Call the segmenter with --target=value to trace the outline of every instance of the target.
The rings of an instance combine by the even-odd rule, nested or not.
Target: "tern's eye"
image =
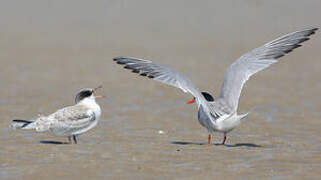
[[[88,90],[89,91],[84,91],[82,94],[83,97],[87,97],[91,96],[93,92]]]

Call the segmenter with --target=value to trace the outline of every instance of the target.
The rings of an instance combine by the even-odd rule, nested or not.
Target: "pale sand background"
[[[321,98],[320,94],[321,90],[321,33],[319,32],[301,47],[286,57],[279,63],[253,77],[245,86],[241,99],[239,112],[253,111],[246,120],[228,136],[228,143],[236,147],[197,145],[206,142],[207,131],[198,124],[195,108],[184,103],[192,97],[177,89],[134,75],[123,69],[112,61],[112,57],[124,55],[150,59],[172,67],[187,75],[201,89],[218,95],[225,70],[234,60],[247,51],[287,33],[313,26],[320,27],[321,1],[284,0],[260,1],[254,0],[240,1],[164,1],[119,1],[62,1],[36,0],[22,1],[2,0],[0,4],[0,116],[0,179],[168,179],[319,179],[321,172]],[[39,113],[48,114],[61,107],[73,104],[75,92],[84,87],[94,87],[101,84],[105,87],[99,92],[107,97],[99,102],[103,110],[103,115],[98,127],[79,137],[79,145],[63,145],[43,144],[39,141],[66,141],[66,138],[58,138],[48,134],[38,134],[30,132],[14,131],[8,127],[12,118],[32,118]],[[220,142],[222,134],[215,134],[213,142]],[[172,144],[175,140],[187,145]],[[158,130],[163,130],[166,134],[158,134]]]

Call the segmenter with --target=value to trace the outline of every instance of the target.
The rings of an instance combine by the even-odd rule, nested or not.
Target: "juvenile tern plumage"
[[[96,98],[100,98],[103,96],[95,96],[94,94],[97,89],[102,87],[100,86],[94,89],[87,88],[83,89],[76,95],[75,100],[76,105],[66,107],[58,110],[55,112],[47,116],[40,116],[32,120],[26,120],[16,119],[12,121],[12,127],[16,129],[33,129],[39,132],[51,131],[57,136],[63,136],[68,137],[69,143],[72,143],[71,136],[73,139],[75,144],[77,144],[76,136],[81,134],[95,127],[100,119],[101,114],[101,110],[100,106],[96,102]]]
[[[232,130],[240,124],[240,120],[246,117],[248,113],[238,115],[237,112],[238,104],[242,88],[246,81],[254,74],[264,69],[277,62],[279,58],[290,52],[294,49],[300,47],[302,42],[309,40],[309,36],[315,33],[318,28],[313,28],[294,32],[283,36],[265,44],[243,55],[238,59],[227,69],[221,91],[220,96],[214,100],[213,96],[206,92],[200,92],[192,83],[189,79],[175,70],[163,65],[152,62],[152,61],[128,57],[118,57],[113,59],[119,64],[124,65],[124,68],[132,70],[132,72],[148,77],[160,82],[179,88],[185,92],[192,94],[194,98],[188,102],[190,104],[196,102],[198,107],[198,119],[200,124],[207,129],[209,134],[208,139],[208,145],[211,141],[211,134],[214,132],[220,132],[224,134],[222,144],[225,144],[226,138],[226,134]]]

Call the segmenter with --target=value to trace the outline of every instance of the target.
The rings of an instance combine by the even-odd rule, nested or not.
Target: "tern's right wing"
[[[204,99],[200,92],[187,77],[180,73],[175,70],[163,65],[155,63],[151,61],[147,60],[139,59],[128,57],[116,57],[118,58],[114,58],[114,59],[118,64],[125,65],[124,68],[132,70],[132,72],[140,74],[142,76],[146,76],[155,80],[175,87],[180,89],[186,93],[188,92],[194,96],[195,97]]]
[[[58,126],[66,126],[66,128],[81,128],[87,126],[93,121],[96,119],[95,114],[93,111],[86,107],[81,105],[77,105],[73,106],[70,106],[59,110],[50,116],[53,120]]]

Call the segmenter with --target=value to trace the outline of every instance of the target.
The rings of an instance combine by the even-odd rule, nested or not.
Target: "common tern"
[[[74,143],[77,144],[77,136],[88,131],[96,126],[100,118],[101,114],[101,110],[100,106],[96,102],[96,98],[100,98],[103,96],[96,96],[94,95],[97,89],[101,88],[102,86],[93,89],[89,88],[82,89],[75,97],[75,105],[66,107],[58,110],[55,112],[47,116],[40,115],[39,117],[32,120],[27,120],[17,119],[13,120],[11,125],[15,129],[25,129],[23,130],[33,129],[39,132],[51,131],[57,136],[61,136],[68,137],[69,144],[73,143],[72,142],[71,138],[73,138]]]
[[[198,109],[198,119],[200,124],[208,130],[208,144],[211,144],[211,134],[214,132],[220,132],[224,134],[222,144],[224,145],[226,141],[226,134],[239,125],[241,120],[246,117],[249,113],[238,115],[237,112],[239,100],[242,88],[246,81],[254,74],[264,69],[277,62],[279,58],[290,52],[294,49],[300,47],[302,42],[309,40],[309,36],[315,33],[319,29],[315,28],[311,28],[302,31],[298,31],[285,35],[263,45],[243,55],[238,59],[227,69],[219,97],[215,101],[211,94],[207,92],[201,92],[192,84],[191,80],[175,70],[163,65],[146,60],[128,57],[118,57],[113,59],[119,64],[124,65],[124,68],[132,70],[132,72],[142,75],[163,83],[179,88],[185,92],[192,94],[195,97],[187,103],[190,104],[196,102]]]

